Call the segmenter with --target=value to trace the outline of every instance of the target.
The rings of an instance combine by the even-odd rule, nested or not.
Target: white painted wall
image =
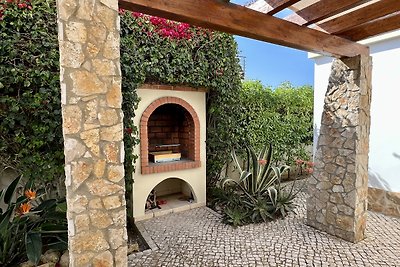
[[[372,82],[371,127],[369,161],[369,186],[383,189],[394,192],[400,192],[400,121],[399,117],[400,111],[400,30],[377,38],[368,39],[362,42],[370,47],[371,53],[373,59]],[[314,150],[319,132],[324,101],[324,96],[327,88],[331,65],[332,58],[310,55],[315,62],[314,81]]]

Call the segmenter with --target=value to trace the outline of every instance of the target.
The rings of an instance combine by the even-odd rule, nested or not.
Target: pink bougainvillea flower
[[[216,75],[220,76],[223,75],[224,71],[223,69],[218,69],[220,70],[216,70]]]
[[[137,18],[145,16],[142,14],[144,13],[137,12],[132,12],[132,16]]]
[[[129,134],[131,134],[133,132],[132,129],[133,128],[126,128],[125,131]]]
[[[315,165],[314,162],[310,162],[312,161],[306,163],[308,167],[313,167]]]

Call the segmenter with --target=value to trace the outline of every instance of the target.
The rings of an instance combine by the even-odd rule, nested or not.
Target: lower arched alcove
[[[190,204],[195,202],[195,195],[190,185],[186,182],[178,178],[168,178],[157,185],[150,191],[147,197],[145,207],[145,213],[152,213],[163,212],[167,210],[180,209],[180,210],[185,206],[190,206]]]
[[[141,220],[177,212],[183,211],[205,205],[202,200],[199,202],[198,194],[202,195],[202,191],[196,193],[196,189],[184,179],[176,177],[168,177],[155,185],[155,186],[147,188],[141,195],[141,199],[136,203],[139,210],[136,210],[136,216],[135,220]],[[144,214],[141,217],[140,214]]]

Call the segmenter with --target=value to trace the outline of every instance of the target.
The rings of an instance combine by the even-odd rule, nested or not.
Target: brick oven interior
[[[181,160],[194,160],[194,123],[192,118],[188,111],[187,111],[181,106],[177,104],[165,104],[155,109],[151,115],[148,122],[149,158],[149,163],[171,162]],[[157,162],[155,155],[163,155],[166,157],[159,159]]]

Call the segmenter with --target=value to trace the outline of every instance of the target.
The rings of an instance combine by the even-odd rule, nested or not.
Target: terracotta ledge
[[[148,174],[166,172],[174,171],[179,170],[190,169],[197,168],[201,167],[201,161],[186,161],[182,162],[176,161],[178,162],[166,163],[154,164],[143,166],[141,168],[141,173],[144,174]]]
[[[208,89],[203,87],[196,88],[182,85],[173,85],[157,84],[145,83],[138,87],[138,89],[147,89],[164,90],[183,91],[203,92],[208,92]]]

